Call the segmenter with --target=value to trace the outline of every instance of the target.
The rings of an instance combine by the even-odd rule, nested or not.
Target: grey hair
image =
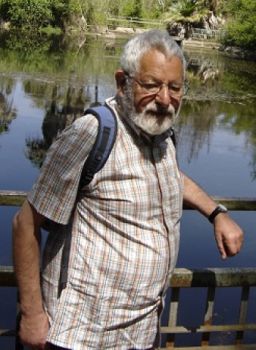
[[[121,68],[126,72],[130,74],[138,73],[140,68],[140,62],[143,55],[147,52],[152,49],[156,49],[164,54],[168,57],[176,56],[180,59],[183,65],[184,71],[184,77],[185,75],[186,65],[186,61],[182,51],[180,47],[167,31],[157,30],[150,30],[137,35],[128,41],[125,46],[120,60]]]

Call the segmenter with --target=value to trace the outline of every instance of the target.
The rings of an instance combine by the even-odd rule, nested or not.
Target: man
[[[197,184],[179,171],[176,161],[175,148],[170,136],[170,131],[179,111],[184,90],[185,60],[179,47],[166,32],[152,30],[134,37],[126,44],[121,60],[121,68],[116,73],[117,92],[115,98],[110,98],[106,102],[116,115],[118,124],[117,137],[109,158],[102,170],[96,174],[92,182],[76,194],[83,164],[94,142],[97,132],[97,120],[92,116],[78,119],[74,124],[64,131],[51,148],[36,184],[14,220],[14,262],[20,294],[21,312],[20,336],[22,341],[34,349],[124,349],[152,349],[156,346],[159,316],[162,306],[162,300],[171,274],[175,266],[179,243],[179,227],[183,201],[198,210],[213,222],[216,242],[222,258],[238,254],[242,243],[242,231],[223,208],[219,207]],[[44,254],[42,270],[42,292],[40,284],[39,261],[39,230],[46,218],[67,226],[50,231]]]

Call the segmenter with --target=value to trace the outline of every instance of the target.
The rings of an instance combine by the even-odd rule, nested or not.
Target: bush
[[[187,0],[183,0],[179,2],[180,8],[180,12],[182,16],[187,17],[191,16],[195,10],[196,8],[196,3],[195,1]]]
[[[44,28],[54,28],[58,27],[63,29],[65,23],[68,22],[70,16],[77,12],[74,7],[75,0],[0,0],[0,18],[4,21],[10,21],[12,28],[20,29],[28,31],[32,31],[37,30]]]
[[[53,19],[51,10],[49,0],[13,0],[7,1],[2,1],[1,8],[5,9],[4,10],[4,16],[10,21],[12,26],[16,28],[35,29],[48,25]]]
[[[256,49],[256,0],[231,0],[229,3],[229,8],[231,16],[227,24],[226,30],[226,34],[223,40],[225,45],[237,46],[246,49]]]

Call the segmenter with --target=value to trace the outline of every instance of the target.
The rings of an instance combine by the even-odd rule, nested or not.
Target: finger
[[[222,240],[217,240],[217,246],[219,251],[222,258],[222,259],[226,259],[227,257],[226,249],[225,248],[223,243]]]
[[[226,251],[228,256],[234,256],[238,254],[240,250],[241,247],[241,243],[238,241],[232,241],[230,242],[224,242],[225,250]]]

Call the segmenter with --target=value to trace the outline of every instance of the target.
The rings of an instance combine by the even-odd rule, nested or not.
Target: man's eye
[[[180,92],[182,88],[181,86],[177,86],[171,85],[170,87],[169,85],[169,90],[176,92]]]
[[[150,91],[154,91],[159,89],[159,85],[154,83],[144,83],[143,86],[146,90]]]

